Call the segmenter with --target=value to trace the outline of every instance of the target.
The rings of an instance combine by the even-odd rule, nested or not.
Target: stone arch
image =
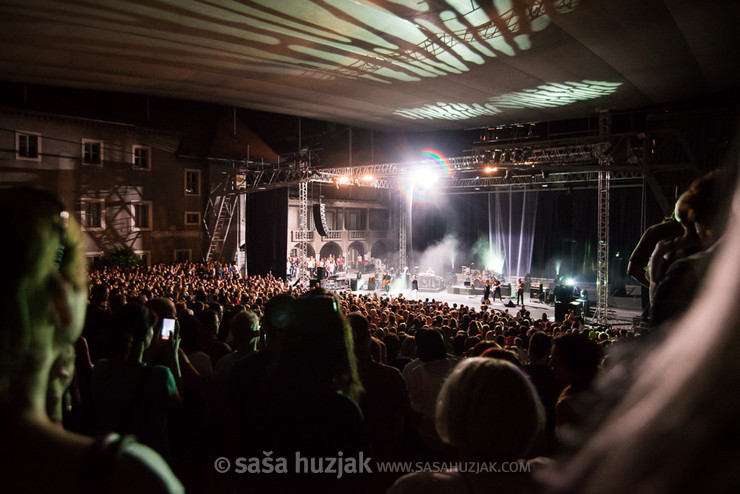
[[[293,247],[290,252],[291,257],[295,256],[299,256],[300,251],[301,247],[300,243],[296,243]],[[307,244],[307,257],[315,257],[315,251],[311,243]]]
[[[388,249],[383,241],[376,241],[371,248],[371,257],[378,259],[380,259],[385,263],[388,256]]]
[[[342,249],[337,243],[332,241],[333,242],[328,242],[322,246],[319,254],[320,258],[326,258],[332,255],[335,259],[342,255]]]
[[[366,249],[363,243],[358,241],[354,241],[348,246],[346,258],[348,266],[357,267],[361,257],[365,255]]]

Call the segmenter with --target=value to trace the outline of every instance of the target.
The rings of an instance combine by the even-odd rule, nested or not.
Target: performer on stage
[[[517,294],[517,305],[521,304],[522,306],[524,302],[524,284],[521,278],[518,279]]]
[[[495,302],[497,295],[501,302],[503,302],[501,294],[501,283],[494,275],[493,280],[493,285],[494,289],[493,294],[493,301]]]
[[[416,301],[418,290],[418,281],[415,275],[412,278],[411,286],[412,288],[412,299]]]
[[[489,303],[489,299],[491,292],[491,284],[490,280],[486,279],[485,283],[485,287],[483,299],[482,303],[488,305]]]

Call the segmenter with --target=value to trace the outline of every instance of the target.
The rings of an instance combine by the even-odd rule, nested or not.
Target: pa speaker
[[[573,198],[571,194],[557,196],[556,209],[556,223],[560,238],[566,241],[570,241],[574,240],[574,232],[573,217],[574,213]]]
[[[322,237],[326,237],[329,229],[326,222],[325,210],[325,206],[322,202],[322,204],[313,204],[313,213],[314,223],[317,231]]]

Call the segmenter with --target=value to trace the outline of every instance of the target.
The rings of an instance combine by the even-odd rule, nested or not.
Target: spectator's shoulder
[[[122,493],[135,492],[139,493],[176,494],[185,492],[183,486],[160,455],[150,448],[138,442],[121,440],[122,442],[118,458],[112,472],[110,482],[111,492]]]

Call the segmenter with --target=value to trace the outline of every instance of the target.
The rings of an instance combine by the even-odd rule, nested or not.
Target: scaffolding
[[[399,226],[399,272],[402,272],[407,266],[407,236],[406,232],[407,224],[407,218],[408,212],[405,207],[405,201],[401,198],[400,205],[400,212],[401,210]]]
[[[308,230],[308,181],[301,181],[299,185],[299,240],[301,264],[299,275],[300,283],[308,287],[309,280],[309,276],[307,258],[307,241],[309,233]]]
[[[598,323],[604,325],[608,323],[609,268],[609,213],[610,173],[608,170],[609,158],[602,158],[602,165],[605,169],[599,172],[598,177],[598,237],[597,260],[597,307],[595,317]]]
[[[444,161],[446,173],[436,183],[442,193],[453,194],[485,193],[498,188],[523,188],[570,187],[574,184],[598,184],[597,301],[596,319],[602,324],[608,323],[609,267],[609,193],[613,183],[628,184],[643,183],[644,178],[653,179],[655,173],[694,168],[692,157],[685,152],[686,145],[679,135],[670,130],[659,130],[661,147],[655,152],[647,154],[647,143],[652,141],[653,133],[610,134],[610,114],[603,110],[599,114],[599,135],[552,139],[522,143],[488,142],[473,149],[471,156],[449,158]],[[299,193],[299,221],[298,242],[302,265],[306,267],[308,245],[312,232],[308,231],[308,183],[330,183],[338,187],[355,186],[394,189],[415,168],[429,166],[441,167],[438,160],[427,159],[408,162],[354,165],[343,167],[315,167],[314,152],[305,149],[272,162],[210,158],[213,162],[229,165],[230,170],[211,192],[204,220],[209,243],[207,258],[213,258],[222,253],[238,197],[255,192],[297,185]],[[399,209],[399,268],[408,267],[408,205],[401,199]],[[677,160],[658,159],[671,150],[676,151]],[[309,273],[304,267],[299,274],[300,281],[307,284]]]
[[[236,186],[236,176],[232,174],[227,174],[222,181],[217,183],[211,192],[203,218],[204,225],[208,239],[208,246],[206,251],[205,260],[222,260],[223,250],[228,237],[234,213],[239,202],[238,197],[227,194],[226,191],[233,190]]]
[[[597,306],[595,316],[597,323],[603,325],[608,324],[609,317],[608,310],[609,282],[609,233],[610,183],[611,179],[609,167],[611,159],[608,155],[601,155],[599,159],[598,184],[598,216],[597,273]],[[610,129],[610,117],[607,111],[599,111],[599,134],[603,137],[608,137]]]

